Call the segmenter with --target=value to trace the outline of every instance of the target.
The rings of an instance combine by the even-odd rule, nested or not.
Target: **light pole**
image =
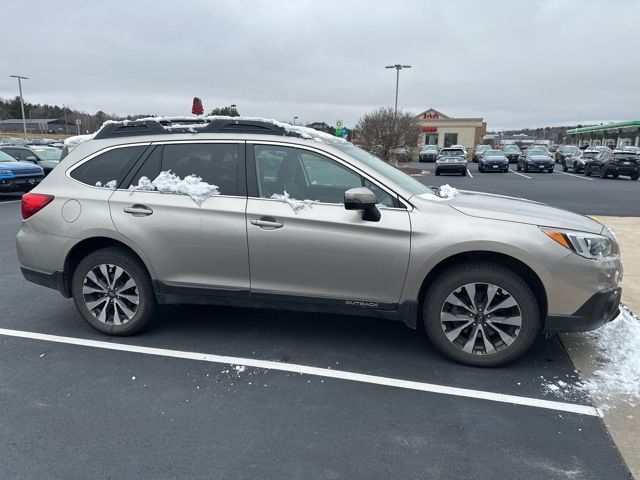
[[[408,68],[411,68],[411,65],[406,65],[396,64],[394,65],[388,65],[384,68],[389,69],[396,69],[397,72],[396,79],[395,104],[394,110],[394,114],[397,114],[398,94],[399,78],[399,74],[400,70]]]
[[[299,117],[295,116],[293,118],[293,123],[294,127],[296,125],[296,121],[298,118]]]
[[[26,121],[25,117],[24,104],[22,92],[21,81],[23,79],[28,79],[28,77],[26,77],[18,75],[10,75],[10,77],[15,78],[17,78],[19,87],[19,93],[20,97],[21,107],[23,126],[23,131],[26,138],[27,133],[26,126]]]

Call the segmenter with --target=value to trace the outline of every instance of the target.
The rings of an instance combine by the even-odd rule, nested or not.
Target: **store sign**
[[[423,114],[423,119],[439,119],[439,114],[435,113],[427,113]]]
[[[428,133],[437,133],[437,127],[435,126],[422,126],[421,128],[421,132]]]

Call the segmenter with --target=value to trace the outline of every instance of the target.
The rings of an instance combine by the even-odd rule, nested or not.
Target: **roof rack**
[[[117,122],[106,122],[96,134],[94,139],[102,139],[132,136],[189,133],[247,133],[286,136],[301,136],[300,134],[268,121],[253,120],[240,118],[236,119],[219,119],[172,117],[161,117],[157,119],[152,118]]]

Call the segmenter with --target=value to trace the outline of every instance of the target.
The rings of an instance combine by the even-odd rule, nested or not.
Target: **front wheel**
[[[566,163],[566,162],[565,160],[562,164],[562,170],[563,172],[567,172],[568,171],[568,167]]]
[[[423,303],[423,315],[426,332],[433,345],[446,356],[460,363],[474,366],[493,367],[506,364],[520,357],[531,347],[539,332],[541,323],[539,307],[531,288],[518,274],[497,264],[480,262],[462,264],[451,268],[440,275],[429,288]]]
[[[521,171],[521,165],[518,161],[517,166],[517,171]]]
[[[591,171],[589,167],[585,167],[585,172],[584,172],[587,177],[591,176]]]
[[[435,170],[435,175],[438,176],[440,175],[440,172],[437,170]]]
[[[600,178],[605,179],[606,179],[608,175],[606,169],[605,169],[601,167],[599,171],[599,174]]]
[[[633,181],[637,181],[640,177],[640,172],[636,172],[630,176],[630,179]]]
[[[96,329],[104,333],[117,336],[125,336],[135,334],[144,328],[154,317],[157,309],[157,304],[150,277],[143,263],[124,249],[111,247],[92,252],[80,261],[73,274],[72,281],[72,294],[77,308],[87,323]]]

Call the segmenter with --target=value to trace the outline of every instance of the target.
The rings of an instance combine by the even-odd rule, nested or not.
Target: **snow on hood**
[[[160,116],[156,117],[146,117],[133,120],[114,121],[110,120],[103,123],[103,125],[125,125],[133,121],[138,122],[151,121],[171,123],[168,125],[161,125],[169,133],[175,128],[186,128],[192,133],[196,133],[208,125],[208,122],[218,120],[241,121],[255,121],[269,123],[273,125],[284,129],[287,133],[308,139],[330,144],[341,143],[348,144],[347,140],[307,127],[288,124],[272,119],[260,117],[254,117],[206,116],[196,117],[194,116]]]
[[[182,179],[170,171],[162,171],[153,181],[144,176],[139,179],[138,185],[133,185],[129,187],[130,192],[139,191],[157,191],[161,193],[169,193],[173,194],[186,195],[192,198],[195,203],[199,206],[208,198],[220,194],[219,189],[216,185],[209,184],[196,175],[188,175]]]

